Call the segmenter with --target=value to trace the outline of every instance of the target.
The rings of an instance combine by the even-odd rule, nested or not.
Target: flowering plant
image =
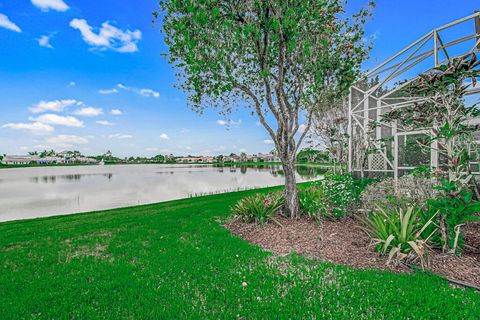
[[[322,181],[314,183],[307,188],[300,191],[300,204],[305,214],[319,220],[321,216],[334,220],[346,217],[354,205],[358,202],[361,191],[361,187],[358,185],[350,174],[340,175],[331,173],[327,173]]]

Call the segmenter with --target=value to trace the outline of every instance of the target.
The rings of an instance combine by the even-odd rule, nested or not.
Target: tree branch
[[[311,127],[312,123],[312,118],[313,110],[310,110],[308,114],[308,120],[307,125],[299,140],[295,150],[295,154],[297,153],[298,149],[300,146],[307,133],[308,133]]]
[[[259,117],[260,121],[265,128],[269,133],[271,137],[277,145],[278,141],[278,140],[273,130],[268,124],[266,121],[262,111],[262,107],[260,102],[256,95],[252,92],[252,90],[246,86],[239,83],[235,83],[234,86],[246,94],[251,97],[255,104],[255,106],[256,112]]]

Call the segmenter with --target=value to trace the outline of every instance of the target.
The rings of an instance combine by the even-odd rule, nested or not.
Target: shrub
[[[355,181],[350,174],[340,175],[329,172],[322,181],[316,182],[310,186],[300,190],[300,203],[303,213],[318,220],[321,216],[332,220],[336,220],[346,217],[358,200],[362,189],[361,185]]]
[[[231,207],[231,211],[235,219],[237,219],[249,223],[258,223],[262,224],[274,218],[274,217],[284,204],[284,196],[280,193],[271,193],[267,194],[256,194],[239,200],[235,205]]]
[[[325,215],[325,212],[327,212],[327,203],[325,200],[326,197],[324,193],[320,183],[315,182],[306,188],[299,190],[299,198],[301,209],[303,214],[318,221],[321,215]]]
[[[364,225],[363,229],[372,239],[376,247],[376,250],[382,254],[388,254],[388,263],[393,261],[397,264],[403,260],[414,262],[418,259],[423,270],[427,265],[427,254],[426,250],[431,236],[436,232],[436,227],[430,234],[426,234],[426,230],[430,227],[434,225],[433,221],[436,217],[436,213],[430,217],[428,221],[422,222],[419,216],[423,214],[422,208],[414,207],[408,207],[406,210],[402,209],[385,209],[379,208],[373,213],[362,220]]]
[[[464,189],[460,189],[452,182],[442,181],[440,185],[435,188],[441,192],[437,196],[429,201],[430,210],[439,211],[440,214],[438,218],[440,242],[440,244],[445,252],[448,248],[451,253],[457,253],[464,244],[463,235],[461,228],[465,222],[478,220],[474,213],[480,212],[480,203],[473,200],[473,194],[470,190]]]
[[[361,197],[362,206],[364,209],[373,210],[377,207],[388,208],[392,209],[397,208],[402,208],[408,206],[423,206],[428,200],[436,195],[435,186],[435,182],[431,179],[417,176],[408,175],[400,177],[397,181],[391,178],[383,180],[379,182],[373,183],[367,186]]]
[[[433,175],[432,168],[429,166],[421,165],[423,166],[418,166],[412,170],[409,174],[411,176],[422,178],[431,178]]]

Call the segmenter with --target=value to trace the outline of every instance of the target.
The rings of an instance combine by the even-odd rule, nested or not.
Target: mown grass
[[[400,275],[374,270],[363,271],[307,259],[294,255],[277,257],[230,234],[218,221],[230,213],[228,207],[242,197],[256,191],[245,191],[86,214],[4,223],[0,224],[0,318],[5,319],[89,319],[93,318],[172,319],[323,319],[480,319],[480,296],[472,291],[451,288],[441,277],[427,274]]]

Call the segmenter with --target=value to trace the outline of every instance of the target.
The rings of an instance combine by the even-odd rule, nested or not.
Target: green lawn
[[[229,211],[228,207],[241,197],[255,191],[246,191],[100,212],[0,224],[0,319],[22,319],[26,318],[57,319],[123,318],[140,319],[230,319],[234,318],[253,319],[320,319],[324,318],[349,319],[480,319],[480,297],[476,292],[450,288],[442,278],[427,274],[397,275],[386,272],[370,270],[363,271],[327,263],[321,263],[297,256],[277,257],[233,236],[219,225],[218,217],[225,217]]]

